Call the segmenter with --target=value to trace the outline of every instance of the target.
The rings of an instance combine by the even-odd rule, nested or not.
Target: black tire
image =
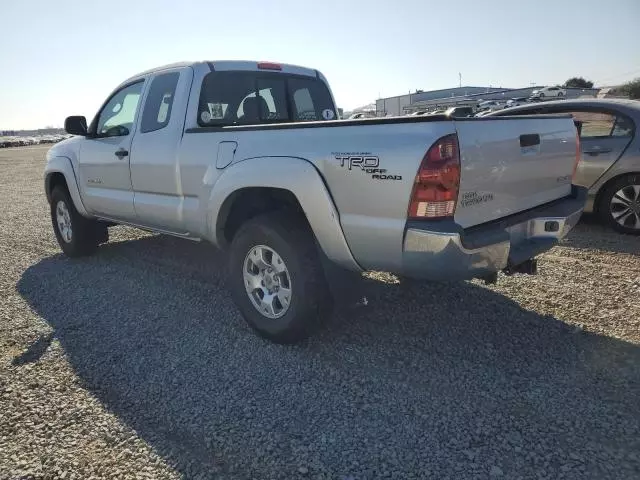
[[[556,96],[561,97],[564,95],[563,92],[558,92],[558,95]]]
[[[313,234],[304,219],[300,218],[295,212],[280,211],[265,214],[255,217],[244,224],[233,238],[230,249],[229,264],[230,283],[232,296],[242,315],[251,327],[261,336],[277,343],[288,344],[304,340],[323,324],[330,312],[332,302]],[[286,311],[278,301],[275,305],[281,306],[284,312],[277,318],[271,318],[258,311],[245,287],[245,262],[251,252],[261,246],[267,247],[278,254],[286,266],[286,275],[291,291],[290,300]],[[254,296],[265,292],[260,286],[254,292]]]
[[[633,187],[640,187],[640,174],[630,174],[622,177],[614,181],[603,190],[598,203],[598,213],[603,222],[615,230],[621,233],[636,235],[640,235],[640,227],[637,229],[633,222],[640,222],[640,195],[636,195]],[[626,196],[633,200],[629,206],[630,216],[629,214],[623,222],[618,222],[619,214],[624,211],[624,206],[616,202],[616,206],[612,206],[612,201],[619,191],[624,191]],[[615,198],[620,198],[620,195]]]
[[[545,95],[544,93],[539,93],[539,98],[542,99],[546,96]]]
[[[78,257],[90,255],[96,252],[98,244],[108,240],[108,233],[105,232],[107,226],[102,226],[96,221],[85,218],[77,211],[67,189],[61,186],[57,186],[52,190],[50,207],[52,224],[56,238],[63,252],[70,257]],[[63,234],[57,220],[57,207],[62,203],[67,210],[70,221],[71,229],[70,237],[63,238]]]

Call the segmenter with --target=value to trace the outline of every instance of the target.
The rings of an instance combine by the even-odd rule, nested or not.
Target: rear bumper
[[[492,222],[464,230],[452,221],[408,222],[403,249],[403,275],[415,278],[438,280],[468,279],[487,276],[504,269],[509,266],[517,265],[552,248],[576,225],[582,213],[587,197],[587,188],[574,186],[570,196],[539,207]]]

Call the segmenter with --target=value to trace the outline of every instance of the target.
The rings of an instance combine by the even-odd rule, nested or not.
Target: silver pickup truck
[[[240,312],[258,333],[276,342],[289,343],[305,338],[327,316],[332,300],[329,270],[353,271],[380,270],[411,278],[441,280],[483,278],[493,282],[498,271],[534,273],[535,256],[556,244],[578,222],[585,200],[585,189],[571,185],[579,152],[574,124],[569,115],[452,119],[442,115],[345,121],[337,118],[337,110],[325,77],[316,70],[289,65],[259,62],[220,61],[174,64],[141,73],[119,85],[107,99],[89,126],[84,117],[67,117],[64,129],[77,136],[56,145],[47,153],[44,184],[55,234],[64,253],[73,257],[95,253],[99,244],[108,241],[108,226],[125,224],[197,241],[206,241],[228,251],[231,292]]]

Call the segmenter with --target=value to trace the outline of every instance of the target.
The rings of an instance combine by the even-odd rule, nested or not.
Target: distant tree
[[[632,99],[640,99],[640,77],[639,77],[623,85],[619,88],[620,92]]]
[[[582,77],[572,77],[565,82],[563,86],[569,88],[593,88],[593,82],[587,80]]]

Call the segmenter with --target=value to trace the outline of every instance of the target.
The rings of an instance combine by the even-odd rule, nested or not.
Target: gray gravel
[[[73,478],[371,479],[376,478],[503,479],[628,479],[640,478],[640,239],[616,235],[593,223],[581,223],[566,243],[541,257],[539,277],[501,277],[497,286],[486,287],[478,282],[436,283],[403,288],[390,275],[370,274],[366,288],[370,305],[340,312],[328,328],[301,347],[282,347],[260,340],[243,324],[225,288],[224,257],[206,246],[120,227],[111,228],[112,241],[90,259],[70,260],[60,255],[53,236],[42,189],[43,147],[0,151],[2,213],[0,242],[0,478]]]

